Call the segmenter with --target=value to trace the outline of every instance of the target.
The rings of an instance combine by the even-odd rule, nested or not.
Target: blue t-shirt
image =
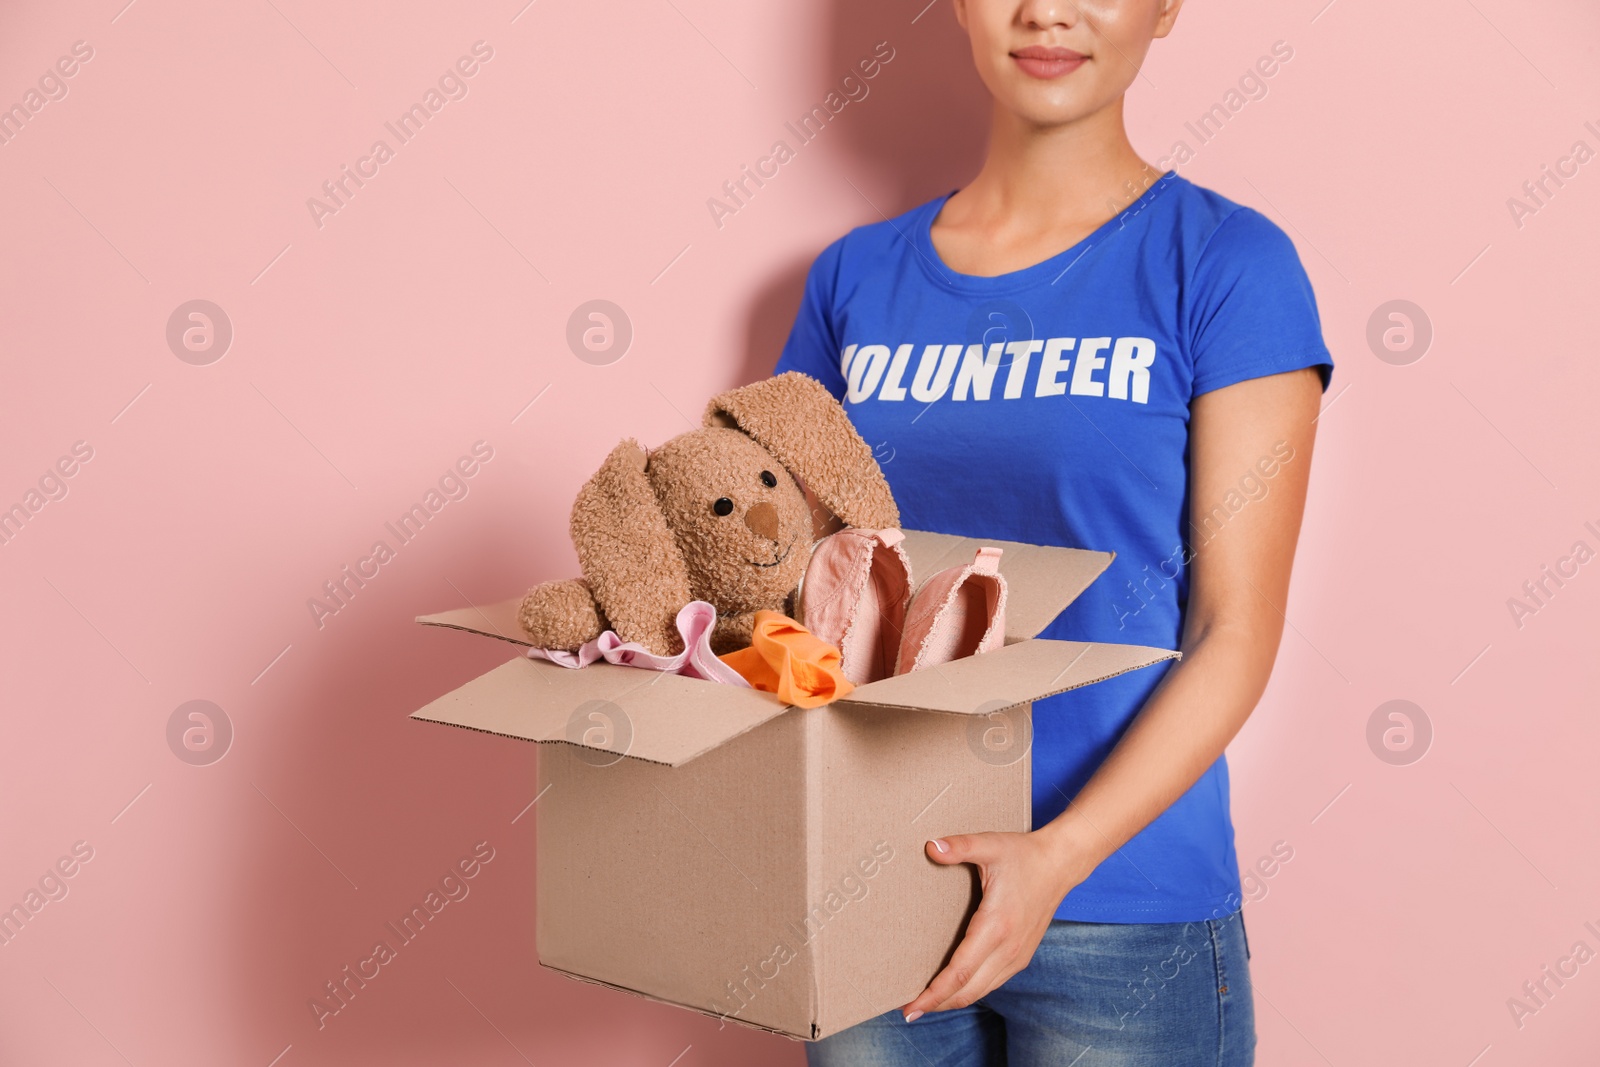
[[[906,528],[1116,552],[1112,567],[1039,635],[1046,638],[1178,648],[1187,596],[1189,547],[1188,425],[1194,396],[1252,378],[1316,365],[1326,387],[1332,368],[1311,287],[1292,242],[1270,219],[1170,172],[1076,246],[1033,266],[994,277],[960,274],[942,263],[928,232],[949,193],[895,218],[855,229],[823,250],[810,269],[800,310],[774,373],[797,369],[817,378],[836,396],[879,459]],[[1177,922],[1219,917],[1241,906],[1225,757],[1220,757],[1183,796],[1065,897],[1057,918],[1101,922]],[[1097,769],[1170,666],[1166,663],[1034,702],[1033,825],[1053,820]],[[1271,482],[1261,473],[1298,460],[1281,449],[1254,472],[1241,471],[1241,488],[1210,521],[1219,525]]]

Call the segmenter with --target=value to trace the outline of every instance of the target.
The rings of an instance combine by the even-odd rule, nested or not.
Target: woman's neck
[[[1100,224],[1128,201],[1161,176],[1133,149],[1124,127],[1121,97],[1106,107],[1069,125],[1041,127],[997,105],[984,165],[972,182],[960,192],[963,214],[1003,226],[1006,219],[1025,220],[1030,228],[1045,229]]]
[[[947,266],[964,273],[989,276],[1020,270],[1073,246],[1111,218],[1161,175],[1137,155],[1125,133],[1120,98],[1100,111],[1066,126],[1040,127],[997,105],[984,165],[973,181],[947,200],[931,227],[930,237]]]

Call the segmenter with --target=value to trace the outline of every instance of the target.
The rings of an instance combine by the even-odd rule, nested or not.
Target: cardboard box
[[[1179,656],[1170,650],[1040,639],[1037,635],[1111,563],[1111,554],[907,530],[905,543],[917,582],[944,568],[969,563],[980,544],[998,545],[1008,586],[1006,645],[992,652],[860,686],[846,698],[812,710],[785,706],[772,693],[600,662],[578,670],[520,656],[413,713],[415,718],[539,742],[537,820],[537,943],[540,963],[571,976],[800,1039],[822,1038],[912,1000],[949,958],[979,896],[974,868],[932,864],[922,843],[943,834],[1031,827],[1031,701]],[[512,601],[417,619],[524,645]]]

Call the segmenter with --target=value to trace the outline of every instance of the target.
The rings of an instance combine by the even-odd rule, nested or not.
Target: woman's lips
[[[1072,72],[1084,63],[1088,57],[1069,49],[1032,46],[1011,52],[1011,55],[1023,71],[1030,76],[1043,79],[1056,78]]]

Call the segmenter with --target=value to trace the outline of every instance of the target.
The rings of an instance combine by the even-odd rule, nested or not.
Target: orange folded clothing
[[[751,646],[718,656],[756,689],[775,693],[782,702],[804,708],[818,707],[846,695],[856,687],[841,672],[841,650],[817,637],[795,620],[776,611],[756,610]]]

